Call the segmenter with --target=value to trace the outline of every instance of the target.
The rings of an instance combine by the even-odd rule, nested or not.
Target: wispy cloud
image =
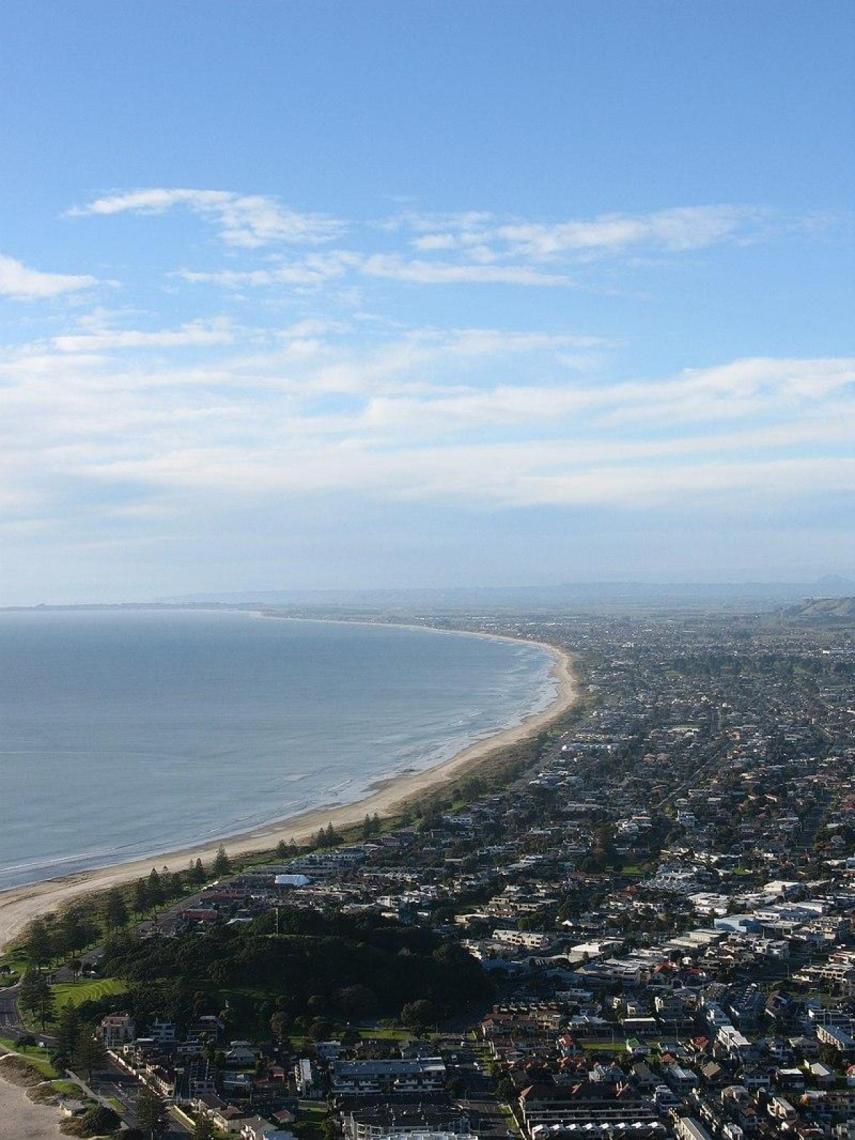
[[[478,251],[481,256],[494,258],[515,257],[540,261],[584,255],[614,256],[631,249],[646,249],[673,252],[689,251],[728,241],[745,241],[757,237],[768,228],[768,219],[763,211],[753,208],[724,204],[675,207],[644,214],[606,213],[587,219],[577,218],[548,222],[530,219],[503,219],[488,213],[466,213],[436,216],[412,214],[400,215],[395,226],[415,233],[410,243],[419,251]]]
[[[187,323],[176,329],[146,331],[142,330],[103,329],[54,337],[52,344],[62,352],[77,353],[96,353],[114,349],[127,349],[197,347],[230,344],[234,338],[229,321],[224,318],[215,318],[210,320],[199,320]]]
[[[212,283],[232,289],[251,287],[280,286],[313,287],[341,277],[362,262],[359,255],[343,250],[335,250],[327,252],[310,254],[301,259],[265,268],[250,270],[219,270],[202,272],[184,269],[176,271],[174,276],[191,283]]]
[[[484,210],[441,214],[407,212],[364,225],[313,212],[297,212],[269,195],[248,195],[216,189],[153,188],[127,191],[105,196],[70,211],[72,215],[107,216],[121,214],[159,215],[176,208],[187,209],[214,225],[223,241],[234,250],[269,250],[274,256],[276,247],[327,244],[346,235],[356,239],[350,246],[271,263],[198,269],[186,265],[176,276],[193,283],[211,283],[234,289],[286,286],[316,288],[347,275],[427,286],[468,284],[564,287],[579,284],[576,274],[593,261],[643,255],[677,255],[724,243],[743,244],[760,240],[775,229],[767,210],[732,204],[674,206],[646,213],[604,213],[589,217],[552,220],[498,215]]]
[[[341,221],[316,213],[303,213],[283,206],[273,197],[262,195],[245,195],[223,190],[175,188],[150,188],[119,193],[102,197],[70,211],[71,215],[161,214],[176,207],[183,207],[199,215],[216,226],[223,241],[232,246],[255,248],[273,244],[314,244],[326,242],[339,235],[345,227]]]
[[[546,273],[526,265],[496,265],[469,263],[458,264],[445,261],[408,260],[398,255],[376,254],[364,260],[359,268],[364,276],[382,278],[417,284],[446,284],[469,283],[517,285],[530,286],[556,286],[571,284],[571,279],[563,274]]]
[[[0,254],[0,294],[14,299],[27,300],[50,298],[82,290],[97,284],[97,279],[89,275],[75,275],[44,272],[28,267],[16,259]]]

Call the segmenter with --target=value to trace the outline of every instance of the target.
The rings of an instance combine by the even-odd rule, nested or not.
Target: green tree
[[[146,1135],[151,1140],[163,1133],[166,1120],[166,1114],[164,1102],[158,1095],[146,1086],[139,1093],[136,1104],[136,1114],[139,1127]]]
[[[55,956],[55,946],[52,932],[44,919],[36,918],[26,928],[22,947],[26,956],[32,964],[38,967],[44,965]]]
[[[53,991],[45,975],[36,970],[28,970],[22,981],[18,1001],[20,1006],[23,1010],[39,1020],[43,1031],[48,1019],[52,1016],[54,1005]]]
[[[282,1011],[277,1011],[272,1014],[269,1023],[271,1031],[277,1041],[281,1042],[288,1032],[289,1024],[289,1017]]]
[[[425,1029],[436,1021],[437,1017],[435,1006],[432,1002],[425,999],[418,999],[403,1006],[401,1012],[401,1021],[407,1026],[417,1030]]]
[[[201,858],[197,858],[194,864],[192,864],[191,877],[192,880],[195,884],[200,885],[204,883],[207,876],[205,868]]]
[[[87,923],[82,912],[76,907],[70,907],[59,917],[57,933],[57,942],[62,954],[71,956],[84,947],[92,938],[94,934],[91,924]]]
[[[231,869],[231,864],[224,846],[221,844],[218,849],[212,867],[212,872],[217,877],[221,877],[228,874]]]
[[[278,842],[275,849],[277,857],[281,859],[287,858],[290,852],[288,845],[284,839]]]
[[[74,1069],[85,1072],[87,1081],[91,1081],[93,1073],[101,1070],[105,1067],[107,1058],[105,1048],[100,1038],[94,1035],[89,1027],[84,1026],[77,1038],[72,1054],[72,1062]]]
[[[309,1029],[309,1035],[313,1041],[323,1041],[328,1039],[332,1032],[332,1024],[327,1020],[323,1018],[317,1018],[311,1022]]]
[[[81,1135],[85,1137],[103,1136],[112,1133],[120,1127],[121,1119],[115,1111],[102,1105],[95,1105],[84,1113],[81,1119]]]
[[[192,1135],[194,1140],[214,1140],[216,1134],[212,1123],[208,1117],[201,1117],[196,1122]]]
[[[125,927],[129,919],[128,912],[122,892],[116,886],[107,892],[104,903],[104,921],[108,930],[113,931]]]
[[[362,984],[355,984],[338,990],[336,996],[336,1002],[342,1013],[349,1019],[357,1019],[365,1017],[374,1012],[380,1004],[378,997],[374,990]]]
[[[139,916],[145,913],[149,908],[151,904],[151,900],[148,885],[145,879],[140,878],[134,885],[132,900],[132,907],[134,912]]]
[[[149,904],[152,906],[158,906],[162,904],[164,900],[163,889],[160,876],[155,867],[152,869],[148,877],[147,888],[148,888]]]
[[[60,1007],[58,1018],[56,1055],[63,1060],[62,1068],[69,1067],[77,1039],[80,1033],[81,1022],[77,1007],[69,1002]]]
[[[164,865],[160,872],[161,888],[164,899],[167,899],[176,893],[180,888],[180,879],[177,875],[173,875],[170,871],[168,867]]]

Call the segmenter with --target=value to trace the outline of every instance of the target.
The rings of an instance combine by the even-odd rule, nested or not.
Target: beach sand
[[[546,650],[554,657],[553,675],[558,683],[555,699],[548,707],[512,727],[468,747],[446,762],[426,770],[402,775],[383,782],[367,796],[353,803],[318,808],[255,830],[223,839],[231,855],[273,849],[280,840],[302,842],[331,822],[337,830],[361,822],[367,814],[388,815],[405,802],[458,777],[501,750],[536,733],[559,717],[578,700],[578,686],[570,657],[560,649],[545,643],[525,641]],[[185,869],[191,859],[212,860],[220,840],[200,845],[19,887],[0,893],[0,950],[33,918],[56,910],[76,897],[91,891],[100,891],[148,874],[152,866],[168,866],[173,870]]]
[[[62,1118],[56,1107],[52,1105],[37,1104],[31,1101],[27,1095],[26,1089],[6,1079],[2,1074],[2,1065],[0,1065],[0,1140],[57,1140],[61,1135],[59,1128]]]
[[[59,1125],[62,1119],[56,1107],[35,1104],[29,1100],[24,1089],[9,1083],[0,1076],[0,1140],[57,1140],[61,1136]]]

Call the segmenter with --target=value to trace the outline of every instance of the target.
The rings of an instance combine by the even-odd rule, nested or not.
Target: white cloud
[[[734,238],[748,222],[756,219],[756,212],[730,206],[702,206],[677,208],[636,216],[616,214],[602,215],[589,221],[569,221],[551,225],[534,223],[509,224],[496,227],[494,236],[516,253],[542,259],[579,251],[618,252],[633,246],[649,246],[669,251],[685,251],[700,248]]]
[[[341,277],[361,261],[359,255],[343,250],[335,250],[327,252],[310,254],[300,260],[276,265],[270,268],[251,270],[227,270],[208,272],[199,272],[188,270],[179,270],[173,275],[191,283],[212,283],[235,289],[247,287],[266,287],[282,285],[301,287],[313,287]]]
[[[0,294],[15,299],[40,299],[53,297],[82,290],[93,286],[98,282],[95,277],[87,275],[73,275],[42,272],[28,267],[16,259],[0,254]]]
[[[494,215],[481,213],[435,216],[402,215],[397,224],[416,233],[411,243],[420,252],[459,250],[471,257],[476,250],[480,258],[520,258],[535,261],[596,255],[613,255],[637,248],[673,252],[690,251],[726,241],[747,240],[758,235],[765,224],[764,213],[757,209],[725,204],[676,207],[644,214],[608,213],[591,218],[546,222],[529,219],[497,219]]]
[[[369,277],[383,278],[417,284],[438,284],[479,283],[533,286],[560,286],[572,284],[571,279],[561,274],[547,273],[525,265],[499,265],[445,262],[415,259],[408,260],[394,254],[375,254],[365,259],[361,266],[362,274]]]
[[[97,327],[56,339],[53,352],[39,343],[0,360],[5,391],[0,443],[11,487],[66,487],[80,480],[97,482],[109,499],[112,487],[134,486],[139,502],[190,503],[197,496],[248,501],[269,495],[358,494],[383,499],[451,500],[496,508],[541,505],[608,505],[629,509],[692,502],[693,509],[735,494],[740,502],[767,502],[786,494],[834,493],[852,487],[853,465],[848,448],[855,360],[752,358],[650,380],[608,381],[569,373],[560,362],[569,347],[600,347],[599,339],[568,333],[483,329],[422,329],[369,343],[349,340],[342,325],[312,317],[268,333],[198,322],[154,334]],[[245,351],[218,355],[208,366],[183,367],[163,354],[206,337],[241,334]]]
[[[216,318],[212,320],[200,320],[187,323],[176,329],[148,331],[136,330],[101,329],[90,332],[57,336],[53,340],[54,346],[62,352],[77,353],[95,353],[116,349],[197,347],[229,344],[234,340],[229,321],[224,318]]]
[[[186,208],[216,225],[223,240],[229,245],[255,249],[270,244],[316,244],[331,240],[342,232],[344,225],[341,221],[316,213],[302,213],[283,206],[273,197],[262,195],[244,195],[229,191],[179,188],[151,188],[106,196],[71,211],[72,215],[113,215],[121,213],[161,214],[177,206]]]

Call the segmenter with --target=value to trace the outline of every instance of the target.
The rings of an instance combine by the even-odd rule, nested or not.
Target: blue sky
[[[578,580],[807,580],[826,573],[853,574],[853,145],[855,10],[849,2],[776,2],[292,3],[279,0],[56,4],[7,0],[0,13],[0,219],[0,602],[119,600],[205,590],[550,583]]]

